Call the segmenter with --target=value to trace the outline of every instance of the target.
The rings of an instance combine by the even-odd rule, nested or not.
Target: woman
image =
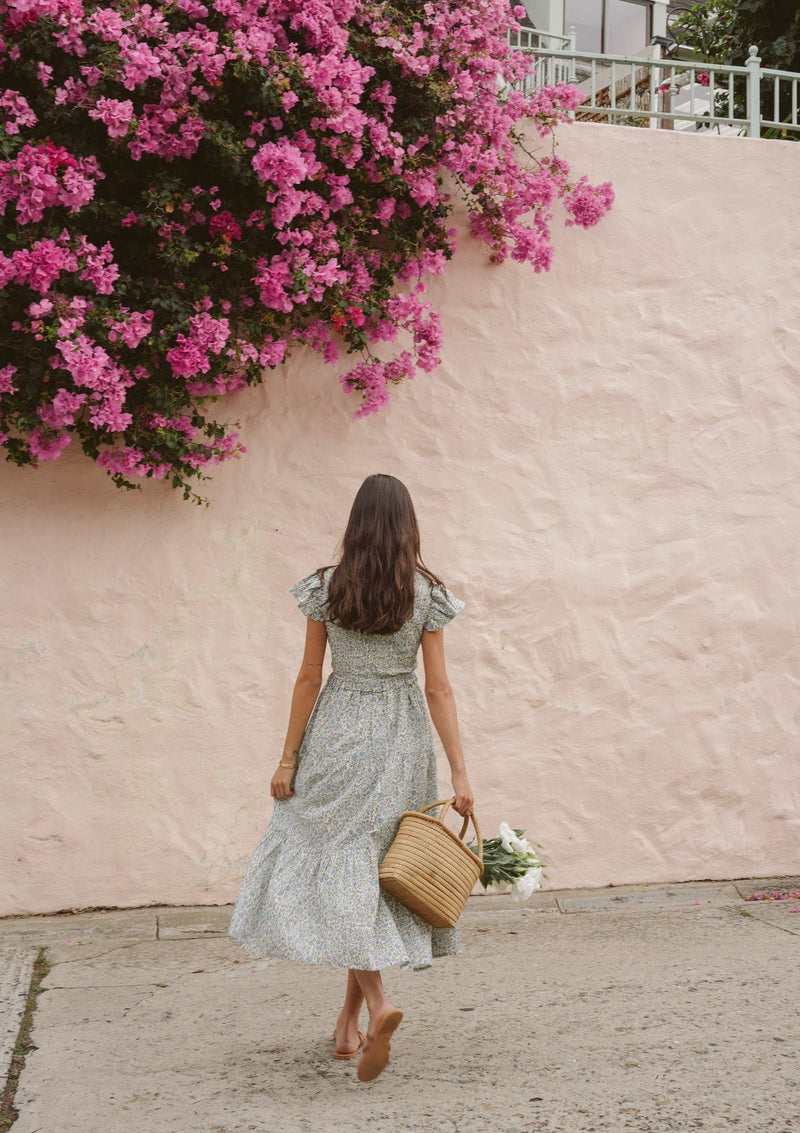
[[[365,1081],[375,1078],[388,1062],[390,1039],[403,1015],[386,997],[380,969],[396,964],[417,969],[430,967],[432,957],[462,952],[457,929],[434,929],[378,887],[378,865],[396,834],[402,811],[417,809],[439,798],[436,760],[429,721],[415,671],[420,644],[424,663],[426,702],[450,764],[455,811],[465,817],[474,805],[459,737],[455,702],[445,667],[443,628],[464,606],[422,562],[416,517],[408,490],[397,478],[380,474],[367,477],[356,495],[342,543],[341,561],[306,577],[290,588],[307,619],[304,656],[294,689],[283,754],[270,783],[275,803],[272,818],[250,861],[231,918],[228,933],[253,957],[273,956],[349,968],[344,1003],[334,1030],[335,1058],[351,1059],[359,1053],[358,1077]],[[326,643],[331,646],[332,672],[320,694]],[[357,1029],[364,1000],[370,1016],[366,1036]]]

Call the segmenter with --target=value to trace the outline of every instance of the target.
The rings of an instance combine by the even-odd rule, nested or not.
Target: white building
[[[576,31],[576,47],[578,51],[629,56],[639,54],[650,45],[653,36],[666,37],[668,12],[677,6],[664,0],[523,0],[532,24],[539,30],[563,34],[572,26]]]

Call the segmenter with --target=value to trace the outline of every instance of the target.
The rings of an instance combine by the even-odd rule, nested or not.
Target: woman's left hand
[[[467,776],[466,771],[459,771],[452,774],[451,778],[455,799],[454,797],[453,807],[462,817],[466,817],[471,813],[474,803],[474,795],[469,783]]]
[[[291,797],[294,793],[292,786],[296,768],[288,768],[278,767],[273,775],[270,786],[270,794],[274,799],[279,800]]]

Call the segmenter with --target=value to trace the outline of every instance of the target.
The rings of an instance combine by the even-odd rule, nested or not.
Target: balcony
[[[524,27],[509,36],[512,48],[534,56],[535,65],[523,88],[527,90],[560,82],[572,83],[587,96],[584,103],[573,115],[577,121],[611,122],[619,125],[696,132],[714,132],[744,136],[800,139],[800,118],[798,111],[800,73],[762,68],[757,46],[751,46],[748,59],[738,66],[661,58],[659,46],[643,50],[639,56],[610,55],[576,50],[574,27],[564,35]]]

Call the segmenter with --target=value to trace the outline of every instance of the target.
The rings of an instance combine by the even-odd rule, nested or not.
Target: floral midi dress
[[[414,614],[395,634],[371,636],[326,623],[333,668],[312,711],[300,749],[293,796],[275,802],[272,817],[248,864],[228,928],[229,935],[253,957],[279,957],[316,964],[370,970],[398,965],[416,970],[430,967],[433,957],[462,952],[458,929],[434,929],[378,886],[378,865],[395,836],[403,810],[416,810],[440,798],[433,738],[426,706],[415,672],[422,631],[442,629],[464,606],[450,591],[416,574]],[[321,578],[315,572],[290,588],[303,614],[323,622],[331,568]]]

